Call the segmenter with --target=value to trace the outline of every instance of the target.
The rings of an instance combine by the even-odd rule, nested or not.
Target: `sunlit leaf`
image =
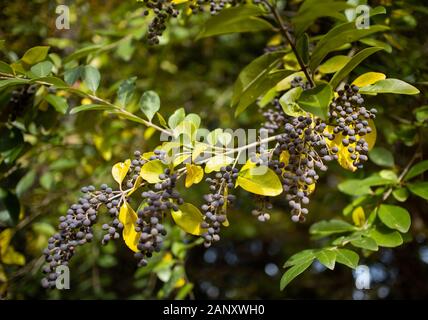
[[[181,205],[178,211],[171,210],[171,214],[173,219],[178,226],[186,232],[195,235],[202,235],[206,230],[201,228],[201,224],[203,221],[203,216],[199,209],[193,205],[189,203],[185,203]]]
[[[186,173],[185,186],[188,188],[194,184],[196,184],[200,182],[203,178],[204,173],[203,169],[199,166],[191,164],[186,164]]]
[[[128,159],[124,162],[120,162],[116,164],[112,167],[112,175],[115,181],[120,185],[121,185],[129,170],[131,164],[131,160],[129,159]]]
[[[267,196],[276,196],[282,193],[283,190],[282,185],[278,177],[272,169],[265,167],[261,166],[259,167],[251,168],[240,172],[236,182],[236,186],[239,186],[245,190],[252,193]]]
[[[145,163],[142,167],[140,172],[140,176],[146,181],[150,183],[156,183],[162,181],[160,180],[159,175],[163,173],[166,166],[159,160],[153,160]]]
[[[136,223],[137,219],[137,215],[130,205],[126,202],[120,207],[119,220],[124,226],[122,234],[125,243],[131,250],[135,252],[139,251],[137,247],[140,237],[140,233],[135,232]]]
[[[352,84],[357,86],[361,88],[375,83],[378,81],[386,79],[386,78],[385,74],[376,72],[367,72],[356,78],[352,83]]]

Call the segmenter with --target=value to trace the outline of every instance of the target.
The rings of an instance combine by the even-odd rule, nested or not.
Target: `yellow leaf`
[[[10,241],[13,236],[14,232],[13,229],[9,228],[7,229],[6,229],[0,233],[0,256],[4,255],[8,248]]]
[[[361,88],[362,87],[370,85],[375,83],[378,81],[386,79],[386,78],[385,74],[381,73],[373,72],[368,72],[358,77],[354,80],[352,84],[357,86]]]
[[[208,173],[215,171],[219,171],[221,167],[227,166],[228,165],[232,163],[234,159],[230,157],[222,155],[218,155],[213,157],[208,160],[205,166],[205,172]]]
[[[289,162],[290,155],[288,151],[282,151],[279,158],[279,161],[285,164],[285,166],[287,166]]]
[[[159,177],[159,175],[163,173],[166,166],[159,160],[153,160],[148,162],[143,165],[140,172],[140,176],[146,181],[150,183],[156,183],[161,181]]]
[[[282,193],[283,188],[278,176],[270,169],[264,166],[260,166],[243,171],[241,171],[237,179],[236,186],[241,186],[245,190],[252,193],[267,196],[276,196]],[[262,174],[260,174],[261,170],[266,171]]]
[[[171,0],[172,3],[177,5],[183,3],[190,1],[188,0]]]
[[[208,148],[208,145],[203,143],[197,142],[196,141],[194,148],[193,147],[192,158],[193,163],[201,154],[202,153]]]
[[[148,127],[144,132],[144,138],[145,140],[149,140],[153,135],[156,131],[157,130],[152,127]]]
[[[282,42],[282,38],[281,33],[280,35],[279,33],[275,35],[270,38],[267,44],[267,46],[279,46]]]
[[[188,189],[192,184],[196,184],[200,182],[203,178],[204,174],[203,169],[199,166],[191,164],[186,164],[186,174],[185,185]]]
[[[0,264],[0,283],[3,282],[7,282],[8,278],[7,280],[7,276],[2,266]]]
[[[119,218],[120,222],[124,225],[122,236],[126,245],[133,251],[135,252],[139,251],[137,247],[138,241],[141,233],[137,233],[135,230],[137,215],[130,205],[126,202],[120,207]]]
[[[368,122],[369,126],[372,130],[370,133],[364,136],[365,141],[368,143],[368,149],[370,150],[374,147],[377,137],[377,132],[375,124],[373,120],[369,118]]]
[[[186,232],[195,235],[199,235],[203,234],[206,230],[201,228],[201,224],[203,221],[203,216],[199,209],[193,205],[189,203],[185,203],[180,206],[180,210],[177,211],[171,210],[171,214],[173,219],[178,226]]]
[[[5,263],[3,264],[24,265],[25,263],[25,257],[20,253],[16,251],[15,250],[10,244],[10,242],[14,234],[14,230],[9,228],[0,233],[0,262]]]
[[[256,163],[252,161],[250,160],[252,159],[248,159],[244,165],[243,167],[242,165],[241,171],[243,172],[249,169],[256,167]]]
[[[131,160],[129,159],[128,159],[124,162],[120,162],[116,164],[112,167],[112,175],[115,181],[120,185],[121,185],[129,169],[131,164]]]
[[[182,277],[180,277],[176,282],[174,285],[174,288],[179,288],[186,284],[186,280]]]
[[[365,216],[364,209],[360,206],[356,208],[355,208],[352,213],[352,217],[354,224],[358,227],[360,227],[364,225],[365,221]]]
[[[183,154],[176,157],[173,162],[173,167],[175,167],[179,165],[185,161],[191,157],[191,154],[189,153],[185,154]],[[189,161],[188,161],[186,162],[191,162]]]

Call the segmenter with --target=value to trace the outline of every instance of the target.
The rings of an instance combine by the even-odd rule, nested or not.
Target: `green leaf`
[[[233,7],[224,9],[218,14],[213,16],[206,21],[197,39],[213,36],[231,33],[254,32],[273,28],[271,24],[262,19],[256,17],[265,14],[259,7],[251,5],[244,5],[246,6]]]
[[[45,61],[38,63],[31,67],[31,72],[38,77],[44,77],[50,74],[52,70],[53,66],[53,64],[49,61]]]
[[[315,253],[316,257],[320,263],[329,269],[332,270],[334,269],[336,260],[336,252],[332,250],[328,249],[323,249],[316,252]]]
[[[192,123],[195,127],[197,129],[199,128],[201,123],[201,119],[200,116],[194,113],[187,114],[184,120],[185,121]]]
[[[403,243],[403,239],[401,236],[399,232],[392,230],[380,227],[376,227],[378,228],[371,229],[368,234],[370,238],[374,239],[379,246],[386,247],[396,247],[402,244]]]
[[[241,71],[234,85],[231,106],[236,107],[235,116],[242,112],[259,97],[275,86],[278,82],[288,75],[293,71],[285,70],[279,73],[274,73],[270,74],[270,72],[279,62],[284,53],[279,52],[265,54],[254,60]]]
[[[385,26],[376,25],[372,26],[368,29],[356,29],[355,22],[350,22],[341,24],[331,29],[318,43],[315,48],[313,52],[309,66],[310,70],[315,70],[326,56],[331,52],[345,44],[353,42],[370,35],[375,33],[384,31],[389,30],[389,27]]]
[[[344,67],[351,59],[351,57],[342,55],[337,55],[329,59],[321,65],[319,66],[318,70],[322,73],[327,74],[334,73],[338,71]]]
[[[118,95],[118,100],[121,106],[125,107],[131,100],[133,96],[136,85],[135,83],[137,79],[137,77],[132,77],[121,82],[121,83],[118,90],[117,97]]]
[[[307,64],[309,61],[309,37],[307,33],[304,33],[303,35],[299,37],[296,43],[296,48],[298,53],[302,59],[305,64]]]
[[[392,53],[392,46],[382,41],[372,38],[363,38],[358,41],[369,46],[376,47],[380,47],[388,53]]]
[[[285,94],[280,97],[279,101],[282,108],[285,114],[286,114],[293,117],[297,117],[301,115],[306,115],[306,112],[302,110],[296,101],[300,96],[303,91],[304,90],[300,87],[296,87],[287,91]]]
[[[70,89],[65,82],[61,79],[57,77],[53,76],[47,76],[45,77],[41,77],[35,78],[30,81],[31,83],[35,83],[37,81],[44,82],[56,87],[59,88],[66,90],[70,90]]]
[[[12,67],[8,66],[10,65],[2,61],[0,61],[0,72],[8,74],[14,74],[14,72],[12,68]]]
[[[385,185],[395,184],[396,180],[387,179],[376,175],[361,180],[357,179],[352,179],[346,180],[338,185],[338,189],[342,192],[346,194],[354,196],[358,196],[368,194],[372,194],[371,187]]]
[[[394,167],[394,158],[391,152],[388,150],[384,148],[380,147],[375,147],[369,152],[369,156],[371,160],[371,161],[380,166],[390,167]]]
[[[360,88],[359,93],[364,94],[366,93],[369,94],[386,93],[399,94],[412,95],[421,93],[417,88],[403,81],[398,79],[394,79],[390,78],[390,79],[381,80],[371,85],[364,87]]]
[[[150,122],[153,118],[156,113],[160,108],[160,99],[156,92],[154,91],[145,91],[141,97],[139,102],[139,106],[143,113],[144,113]]]
[[[392,229],[397,230],[405,234],[409,229],[411,224],[411,220],[410,215],[407,210],[399,206],[382,204],[378,210],[378,215],[381,221],[387,226]]]
[[[178,211],[171,210],[171,214],[174,221],[178,226],[186,232],[195,235],[200,235],[207,231],[201,228],[201,224],[203,221],[203,216],[199,209],[193,205],[189,203],[185,203],[180,206]]]
[[[428,160],[426,160],[418,163],[411,167],[409,171],[407,173],[404,178],[405,180],[409,180],[415,177],[420,175],[426,171],[428,170]]]
[[[408,199],[409,193],[407,189],[408,188],[403,187],[401,188],[395,189],[392,193],[394,197],[397,201],[404,202]]]
[[[83,72],[83,80],[85,84],[92,92],[96,91],[99,85],[101,76],[99,72],[95,67],[88,65],[84,67]]]
[[[333,234],[339,233],[343,233],[356,230],[356,228],[352,225],[342,220],[334,219],[327,221],[322,221],[315,223],[311,226],[309,230],[310,234],[318,235],[323,236],[327,236]]]
[[[153,184],[161,181],[159,177],[159,175],[163,173],[166,166],[159,160],[153,160],[144,164],[141,169],[140,176],[146,181]]]
[[[29,82],[29,80],[25,79],[8,79],[6,80],[0,80],[0,90],[5,89],[9,87],[17,86],[23,84],[25,84]]]
[[[361,237],[361,238],[353,240],[352,239],[350,243],[355,247],[356,247],[372,251],[376,251],[378,250],[378,246],[376,242],[376,241],[371,238],[367,237]]]
[[[339,71],[335,73],[333,77],[330,81],[330,84],[332,88],[336,88],[343,79],[363,61],[371,55],[381,50],[383,50],[383,48],[375,47],[370,47],[372,48],[367,48],[362,50],[352,57],[350,61],[342,68]]]
[[[86,47],[77,50],[65,58],[63,62],[65,64],[73,60],[77,60],[83,57],[85,57],[92,53],[96,52],[97,51],[102,48],[102,45],[94,45]]]
[[[312,261],[308,261],[301,264],[299,264],[295,265],[287,270],[282,277],[280,283],[280,289],[282,290],[294,279],[306,270],[312,263]]]
[[[423,122],[427,120],[428,118],[428,106],[423,106],[414,110],[415,116],[418,122]]]
[[[36,171],[34,170],[30,170],[28,173],[21,178],[16,187],[16,193],[18,197],[20,197],[34,184],[36,176]]]
[[[37,46],[28,50],[20,60],[29,65],[33,65],[44,60],[47,56],[48,52],[50,48],[49,46]]]
[[[327,117],[328,108],[331,101],[333,97],[333,92],[332,88],[329,84],[323,83],[314,88],[307,90],[303,91],[297,101],[298,105],[304,110],[313,114],[325,120]]]
[[[83,70],[82,66],[77,66],[77,67],[70,69],[64,72],[64,79],[67,84],[72,85],[82,76]]]
[[[63,97],[58,96],[51,94],[49,94],[44,97],[44,98],[48,103],[54,107],[56,111],[62,114],[65,114],[68,108],[67,100]]]
[[[181,109],[178,109],[170,116],[168,120],[168,124],[171,129],[173,129],[179,125],[185,118],[185,112],[184,108],[179,108]]]
[[[13,194],[10,191],[0,188],[0,225],[5,225],[12,226],[17,224],[19,219],[20,208],[20,204],[18,198]]]
[[[117,110],[113,106],[97,104],[89,104],[85,105],[82,105],[75,107],[72,109],[71,108],[70,114],[75,114],[84,111],[107,110],[105,111],[112,110]]]
[[[418,183],[413,183],[408,185],[408,189],[414,194],[424,199],[428,200],[428,182],[416,182]]]
[[[336,260],[337,262],[347,266],[350,268],[355,269],[358,265],[359,259],[359,255],[355,252],[351,250],[347,249],[342,249],[338,248],[336,249],[335,250],[336,256]]]
[[[296,265],[305,263],[310,261],[311,262],[316,258],[315,254],[313,250],[309,249],[308,249],[297,253],[291,256],[285,263],[283,267],[285,268]]]
[[[245,190],[252,193],[260,195],[269,196],[276,196],[282,193],[283,189],[282,185],[278,177],[274,171],[264,166],[252,168],[240,172],[236,182],[236,186],[239,186]]]

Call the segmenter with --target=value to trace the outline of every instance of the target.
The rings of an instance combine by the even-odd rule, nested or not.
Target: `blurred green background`
[[[153,299],[157,298],[240,299],[279,299],[288,298],[343,299],[428,298],[428,244],[427,239],[428,207],[426,201],[411,196],[406,204],[413,217],[412,240],[395,250],[383,249],[359,261],[370,267],[372,279],[370,290],[357,290],[354,284],[355,278],[351,270],[339,265],[333,273],[316,263],[282,293],[278,288],[284,261],[295,252],[318,244],[309,237],[308,226],[320,219],[338,217],[351,199],[337,190],[337,184],[347,178],[362,178],[380,169],[374,164],[369,162],[362,171],[350,173],[335,165],[324,175],[311,199],[310,216],[305,224],[292,224],[285,200],[275,200],[272,219],[264,224],[257,221],[250,213],[255,206],[253,198],[244,192],[238,192],[238,201],[229,215],[230,227],[222,229],[222,241],[207,250],[200,246],[184,245],[195,240],[172,225],[165,250],[154,259],[148,268],[138,269],[130,250],[120,241],[102,248],[99,240],[79,249],[71,264],[71,290],[47,291],[40,287],[42,257],[41,252],[56,227],[58,217],[78,198],[81,185],[112,183],[110,172],[112,165],[129,157],[135,150],[148,151],[157,145],[158,137],[137,124],[98,112],[91,112],[74,115],[60,115],[52,107],[40,108],[30,102],[20,111],[31,125],[20,141],[22,147],[10,162],[2,152],[0,167],[0,187],[17,195],[20,218],[15,227],[14,248],[25,257],[25,263],[18,265],[3,264],[0,276],[0,297],[10,299]],[[179,107],[200,115],[206,128],[258,128],[263,118],[252,108],[236,119],[228,106],[233,84],[242,67],[263,53],[272,34],[268,32],[229,35],[195,41],[201,23],[207,16],[192,16],[169,23],[162,45],[149,48],[144,37],[148,22],[140,5],[134,0],[80,1],[15,0],[0,3],[0,38],[6,41],[0,52],[1,60],[12,62],[29,48],[38,45],[50,45],[51,51],[63,57],[89,44],[103,44],[107,49],[94,57],[92,62],[101,70],[101,95],[107,98],[113,95],[120,81],[136,75],[138,90],[155,90],[161,98],[162,112],[166,117]],[[392,46],[392,54],[380,53],[367,60],[357,73],[373,70],[417,84],[423,94],[413,97],[390,95],[370,98],[368,102],[379,109],[377,145],[393,151],[397,166],[404,166],[420,142],[426,152],[426,141],[419,141],[427,132],[426,128],[415,129],[413,110],[427,104],[428,62],[428,9],[425,1],[380,1],[368,1],[372,5],[385,5],[388,13],[384,22],[392,28],[384,40]],[[55,9],[58,4],[68,4],[71,15],[71,30],[55,29]],[[0,132],[5,136],[7,124],[9,93],[0,95]],[[186,190],[180,186],[185,199],[201,205],[204,189],[199,187]],[[314,32],[327,31],[331,26],[331,20],[321,19],[310,28]],[[286,5],[287,15],[299,6],[299,1],[289,1]],[[10,227],[12,222],[1,219],[0,230]]]

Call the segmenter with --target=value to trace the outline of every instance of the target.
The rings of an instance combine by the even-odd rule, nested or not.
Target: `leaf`
[[[376,251],[378,250],[378,246],[376,242],[376,241],[371,238],[367,237],[361,237],[361,238],[353,240],[352,239],[350,243],[355,247],[356,247],[372,251]]]
[[[298,105],[304,110],[313,114],[325,120],[327,117],[328,108],[331,101],[333,97],[333,92],[332,88],[329,84],[323,83],[311,89],[303,91],[297,101]]]
[[[285,262],[283,267],[285,268],[304,263],[310,261],[312,262],[315,258],[315,255],[314,250],[308,249],[301,251],[293,255]]]
[[[423,106],[414,110],[415,116],[418,122],[423,122],[427,120],[428,118],[428,106],[426,105],[427,106]]]
[[[136,223],[137,219],[137,215],[130,205],[126,202],[124,202],[120,209],[119,216],[119,220],[124,226],[122,233],[123,238],[125,243],[132,251],[137,252],[139,251],[137,247],[140,237],[140,233],[135,232]]]
[[[326,267],[331,270],[333,270],[335,266],[336,258],[336,252],[332,250],[328,249],[324,249],[322,250],[316,251],[315,255],[319,262]]]
[[[194,162],[208,147],[208,145],[203,143],[197,142],[195,142],[195,143],[192,154],[192,161]]]
[[[191,164],[186,164],[186,175],[185,184],[186,188],[188,188],[194,184],[198,183],[202,180],[204,173],[203,169],[199,166]]]
[[[397,230],[405,234],[409,229],[411,224],[411,220],[410,215],[407,210],[399,206],[382,204],[378,210],[378,215],[381,221],[387,226],[392,229]]]
[[[65,82],[61,79],[57,77],[51,76],[46,76],[48,77],[43,77],[31,79],[30,83],[36,83],[36,81],[44,82],[61,89],[71,91],[70,89]]]
[[[269,196],[276,196],[282,193],[283,189],[282,185],[278,177],[274,171],[269,168],[262,166],[259,167],[251,168],[240,172],[238,177],[236,181],[236,186],[239,186],[245,190],[252,193],[260,195]],[[261,169],[263,173],[261,175]]]
[[[30,188],[31,188],[35,181],[36,175],[36,171],[34,170],[30,170],[20,179],[16,187],[16,193],[18,197],[20,197]]]
[[[408,185],[408,189],[414,194],[426,200],[428,200],[428,182],[416,182],[418,183],[413,183]]]
[[[383,50],[383,48],[375,47],[370,47],[372,48],[367,48],[362,50],[355,55],[351,59],[342,69],[335,73],[332,79],[330,80],[330,84],[332,88],[336,88],[343,79],[363,61],[371,55],[381,50]]]
[[[369,153],[369,157],[371,161],[380,166],[390,167],[394,167],[394,158],[392,154],[389,150],[386,149],[381,147],[379,147],[372,149]]]
[[[418,163],[411,167],[409,171],[407,173],[404,178],[405,180],[409,180],[415,177],[420,175],[426,171],[428,170],[428,160],[426,160]]]
[[[325,74],[334,73],[338,71],[344,67],[351,59],[351,57],[342,55],[337,55],[329,59],[321,65],[320,65],[318,69],[320,72]]]
[[[358,265],[359,259],[359,255],[355,252],[351,250],[347,249],[345,249],[337,248],[336,250],[335,248],[336,256],[336,260],[337,262],[347,266],[350,268],[355,269]]]
[[[132,77],[121,82],[117,94],[120,105],[125,107],[131,100],[133,96],[136,84],[135,83],[137,79],[137,77]]]
[[[186,232],[195,235],[202,235],[206,230],[201,228],[201,224],[203,221],[203,216],[199,209],[193,205],[189,203],[183,203],[178,211],[171,210],[171,214],[173,219],[178,226]]]
[[[31,67],[31,72],[38,77],[44,77],[50,74],[52,70],[53,66],[53,64],[49,61],[45,61],[38,63]]]
[[[140,176],[146,181],[152,184],[155,183],[162,181],[159,177],[159,175],[163,173],[166,166],[159,160],[153,160],[144,164],[141,169]]]
[[[403,243],[403,239],[398,231],[391,230],[384,228],[374,228],[376,229],[371,229],[368,234],[370,238],[374,239],[379,246],[386,247],[396,247],[402,244]]]
[[[30,81],[26,79],[8,79],[6,80],[0,80],[0,90],[19,85],[28,83]]]
[[[92,66],[88,65],[83,68],[83,73],[82,77],[85,84],[92,92],[96,91],[99,85],[101,76],[100,75],[99,71],[95,68]]]
[[[33,65],[44,60],[47,56],[48,52],[50,48],[49,46],[37,46],[32,48],[25,52],[25,53],[21,59],[23,62],[29,65]]]
[[[186,116],[184,120],[185,121],[192,123],[196,129],[200,128],[201,120],[200,116],[194,113],[191,113],[187,115]]]
[[[307,33],[305,33],[301,36],[300,36],[296,42],[296,48],[298,53],[302,59],[305,65],[306,64],[309,62],[309,37]]]
[[[378,81],[383,80],[386,78],[385,74],[376,72],[368,72],[361,75],[355,79],[352,83],[352,84],[357,86],[361,88],[375,83]]]
[[[234,159],[230,157],[223,155],[216,155],[216,156],[209,158],[205,165],[205,173],[210,173],[214,171],[220,171],[220,168],[228,165],[232,163],[233,163]]]
[[[148,91],[144,92],[140,99],[139,104],[141,111],[145,114],[149,121],[153,121],[152,120],[154,116],[160,108],[160,99],[156,92],[154,91]],[[171,128],[173,128],[172,125]]]
[[[286,114],[293,117],[297,117],[301,115],[306,115],[306,112],[302,110],[296,101],[300,96],[303,91],[304,90],[300,87],[296,87],[287,91],[285,94],[280,97],[279,101],[282,108],[285,114]]]
[[[233,7],[224,9],[218,14],[213,16],[207,20],[202,28],[202,30],[198,36],[198,39],[213,36],[231,33],[254,32],[273,28],[270,23],[262,19],[255,17],[265,14],[259,7],[251,5],[244,5],[246,6]]]
[[[308,261],[301,264],[297,264],[287,270],[282,277],[280,283],[280,289],[282,290],[294,279],[299,275],[305,271],[312,263],[312,261]]]
[[[312,54],[311,59],[309,66],[310,70],[315,70],[325,57],[331,52],[345,44],[353,42],[370,35],[375,33],[384,31],[389,30],[389,27],[385,26],[376,25],[372,26],[368,29],[356,29],[355,22],[350,22],[341,24],[331,29],[317,44]]]
[[[372,194],[370,187],[386,185],[394,184],[397,181],[388,179],[375,175],[361,180],[357,179],[350,179],[343,182],[339,183],[338,188],[343,193],[354,196],[359,196],[368,194]]]
[[[67,84],[72,85],[80,78],[83,73],[83,67],[81,66],[77,66],[77,67],[70,69],[64,72],[64,80]]]
[[[348,232],[350,231],[354,231],[355,227],[348,223],[342,220],[334,219],[327,221],[322,221],[315,223],[311,226],[309,230],[310,234],[318,235],[323,236],[327,236],[332,234]]]
[[[409,195],[408,189],[403,187],[401,188],[395,189],[392,193],[394,198],[398,201],[403,202],[404,202],[408,199]]]
[[[391,79],[387,79],[378,81],[372,85],[367,86],[360,88],[359,93],[364,94],[390,93],[396,94],[400,94],[411,95],[418,94],[421,92],[417,88],[403,81],[398,79],[394,79],[390,78]]]
[[[121,186],[121,185],[129,170],[131,164],[131,160],[129,159],[128,159],[124,162],[120,162],[115,164],[112,168],[112,175],[115,181]]]
[[[70,114],[75,114],[84,111],[91,111],[100,110],[109,111],[116,110],[116,108],[112,106],[107,105],[95,104],[85,104],[87,105],[82,105],[75,107],[72,110],[71,108]]]
[[[185,112],[184,108],[179,108],[181,109],[178,109],[169,117],[168,122],[169,127],[172,129],[176,128],[185,118]]]
[[[65,64],[73,60],[77,60],[83,57],[85,57],[92,53],[96,52],[97,51],[102,48],[102,45],[91,45],[77,50],[65,58],[63,62]]]
[[[44,98],[48,103],[54,107],[56,111],[62,114],[65,114],[68,108],[67,100],[63,97],[51,94],[49,94],[44,97]]]
[[[12,68],[12,67],[8,66],[10,65],[2,61],[0,61],[0,72],[8,74],[14,74],[14,72]]]
[[[361,227],[364,225],[365,221],[365,216],[364,209],[360,206],[356,208],[355,208],[352,213],[352,218],[354,223],[357,227]]]

